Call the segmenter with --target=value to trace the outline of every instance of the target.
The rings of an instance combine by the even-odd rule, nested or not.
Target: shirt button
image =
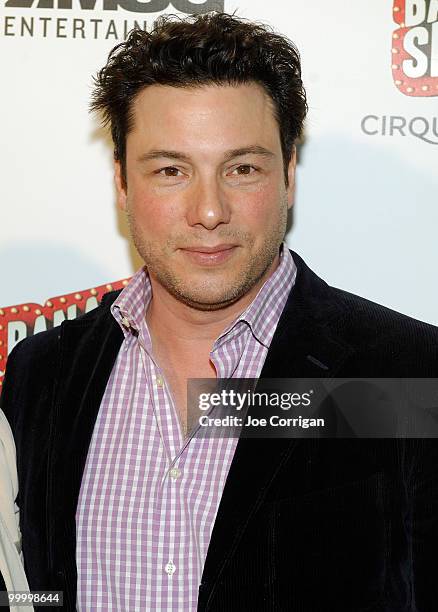
[[[123,317],[122,320],[122,324],[125,328],[129,329],[131,326],[129,319],[127,317]]]
[[[171,561],[169,561],[165,566],[165,571],[169,576],[174,574],[176,570],[176,568],[175,564]]]
[[[181,470],[179,468],[173,467],[169,472],[171,478],[175,480],[178,479],[181,474]]]
[[[164,384],[163,378],[159,376],[157,376],[156,379],[156,383],[159,388],[162,388]]]

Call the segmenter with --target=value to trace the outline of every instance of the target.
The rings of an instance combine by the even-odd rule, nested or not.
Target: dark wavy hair
[[[98,73],[94,80],[95,87],[92,95],[91,110],[102,113],[104,126],[110,124],[114,148],[114,158],[121,162],[122,176],[126,182],[126,137],[133,126],[133,102],[138,93],[147,86],[158,84],[180,87],[197,87],[210,84],[229,84],[233,85],[255,82],[261,84],[273,102],[273,108],[279,127],[286,183],[288,183],[287,170],[295,142],[301,136],[307,109],[306,96],[301,77],[300,56],[294,44],[285,37],[274,32],[267,26],[258,24],[223,13],[210,13],[182,18],[172,15],[161,16],[155,23],[151,32],[135,29],[131,31],[126,41],[113,48],[108,57],[107,63]]]

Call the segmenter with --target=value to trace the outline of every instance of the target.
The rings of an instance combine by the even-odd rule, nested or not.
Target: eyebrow
[[[252,146],[244,147],[230,150],[225,153],[224,161],[227,162],[237,157],[241,157],[247,155],[259,155],[271,159],[275,157],[275,154],[271,151],[259,145],[254,145]],[[176,160],[186,162],[190,162],[190,156],[178,151],[160,149],[158,150],[152,150],[140,156],[137,160],[141,163],[161,158]]]

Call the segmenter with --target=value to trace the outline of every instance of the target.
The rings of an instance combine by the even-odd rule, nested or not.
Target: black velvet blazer
[[[393,440],[389,439],[239,439],[216,518],[199,592],[198,611],[389,612],[436,612],[438,608],[438,439]],[[76,609],[75,513],[85,461],[100,401],[124,336],[108,309],[117,294],[111,293],[95,311],[20,342],[9,357],[1,404],[16,437],[23,547],[28,579],[32,590],[64,590],[64,610]],[[298,270],[297,278],[279,322],[262,371],[262,377],[438,377],[438,329],[332,287],[319,278],[293,253]]]

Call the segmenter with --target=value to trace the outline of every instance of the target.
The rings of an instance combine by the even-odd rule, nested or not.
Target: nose
[[[198,177],[189,196],[189,200],[187,210],[187,221],[190,226],[194,226],[198,225],[210,230],[215,229],[218,225],[229,223],[231,215],[231,210],[229,202],[225,193],[216,177]]]

